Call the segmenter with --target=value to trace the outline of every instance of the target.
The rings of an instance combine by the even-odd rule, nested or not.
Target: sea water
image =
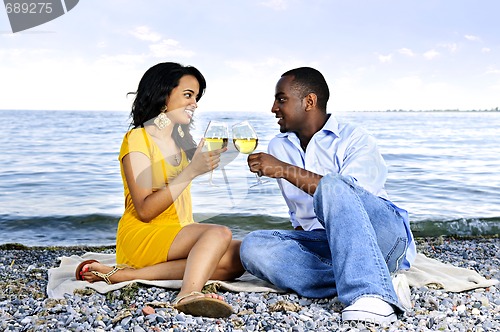
[[[0,114],[1,127],[0,136],[0,243],[19,243],[27,245],[111,245],[115,243],[116,228],[124,207],[123,186],[120,174],[118,155],[123,136],[130,127],[129,112],[93,111],[36,111],[2,110]],[[369,131],[376,139],[389,169],[386,188],[392,201],[409,211],[412,229],[416,235],[426,236],[449,235],[484,235],[499,234],[500,225],[500,112],[348,112],[335,114],[340,122],[352,122]],[[232,229],[235,238],[241,238],[250,231],[258,229],[289,228],[287,207],[274,180],[270,179],[265,185],[251,187],[256,181],[255,175],[249,171],[246,162],[247,155],[238,153],[229,139],[229,150],[224,156],[221,168],[215,170],[212,175],[215,186],[207,185],[208,175],[197,177],[192,184],[193,210],[196,221],[225,224]],[[280,131],[275,117],[269,112],[247,114],[239,112],[230,113],[212,112],[199,109],[196,113],[193,134],[198,142],[209,120],[225,121],[230,125],[248,119],[259,134],[257,151],[266,151],[269,140]]]

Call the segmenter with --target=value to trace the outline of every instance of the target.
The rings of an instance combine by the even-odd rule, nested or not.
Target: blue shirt
[[[390,201],[384,187],[387,176],[387,168],[384,160],[378,149],[375,139],[364,130],[351,124],[339,124],[333,115],[330,115],[328,120],[321,130],[315,133],[308,144],[305,152],[302,148],[299,139],[294,132],[280,133],[269,142],[268,149],[269,153],[284,162],[294,165],[323,176],[333,172],[350,178],[357,184],[373,194]],[[313,197],[284,179],[276,179],[289,209],[290,220],[294,228],[300,226],[307,231],[324,228],[317,219],[313,207]],[[402,265],[402,269],[409,268],[415,259],[416,249],[409,223],[408,212],[391,203],[403,218],[409,240],[406,258]]]

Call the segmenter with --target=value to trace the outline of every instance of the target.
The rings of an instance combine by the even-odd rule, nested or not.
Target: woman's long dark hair
[[[158,116],[166,103],[166,98],[168,98],[173,89],[177,87],[181,78],[186,75],[191,75],[196,78],[200,86],[199,93],[195,100],[199,101],[206,89],[206,83],[205,79],[199,70],[191,66],[184,66],[178,63],[168,62],[164,62],[156,65],[148,69],[140,80],[130,115],[132,119],[131,126],[135,128],[143,126],[145,122]],[[180,137],[178,130],[179,123],[173,127],[172,137],[176,143],[187,155],[188,159],[192,159],[196,148],[196,144],[190,132],[191,124],[180,125],[184,133],[184,137]]]

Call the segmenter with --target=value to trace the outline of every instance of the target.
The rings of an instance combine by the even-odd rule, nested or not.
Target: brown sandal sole
[[[99,261],[95,260],[91,259],[93,260],[86,260],[80,263],[77,267],[75,273],[76,280],[84,280],[82,276],[80,274],[82,270],[85,265],[90,264],[94,262],[98,262]]]

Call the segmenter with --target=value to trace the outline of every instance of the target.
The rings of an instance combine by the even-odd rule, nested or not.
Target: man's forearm
[[[290,182],[290,183],[311,195],[313,195],[319,183],[323,176],[306,170],[302,168],[292,165],[288,165],[284,170],[283,174],[283,178]]]

